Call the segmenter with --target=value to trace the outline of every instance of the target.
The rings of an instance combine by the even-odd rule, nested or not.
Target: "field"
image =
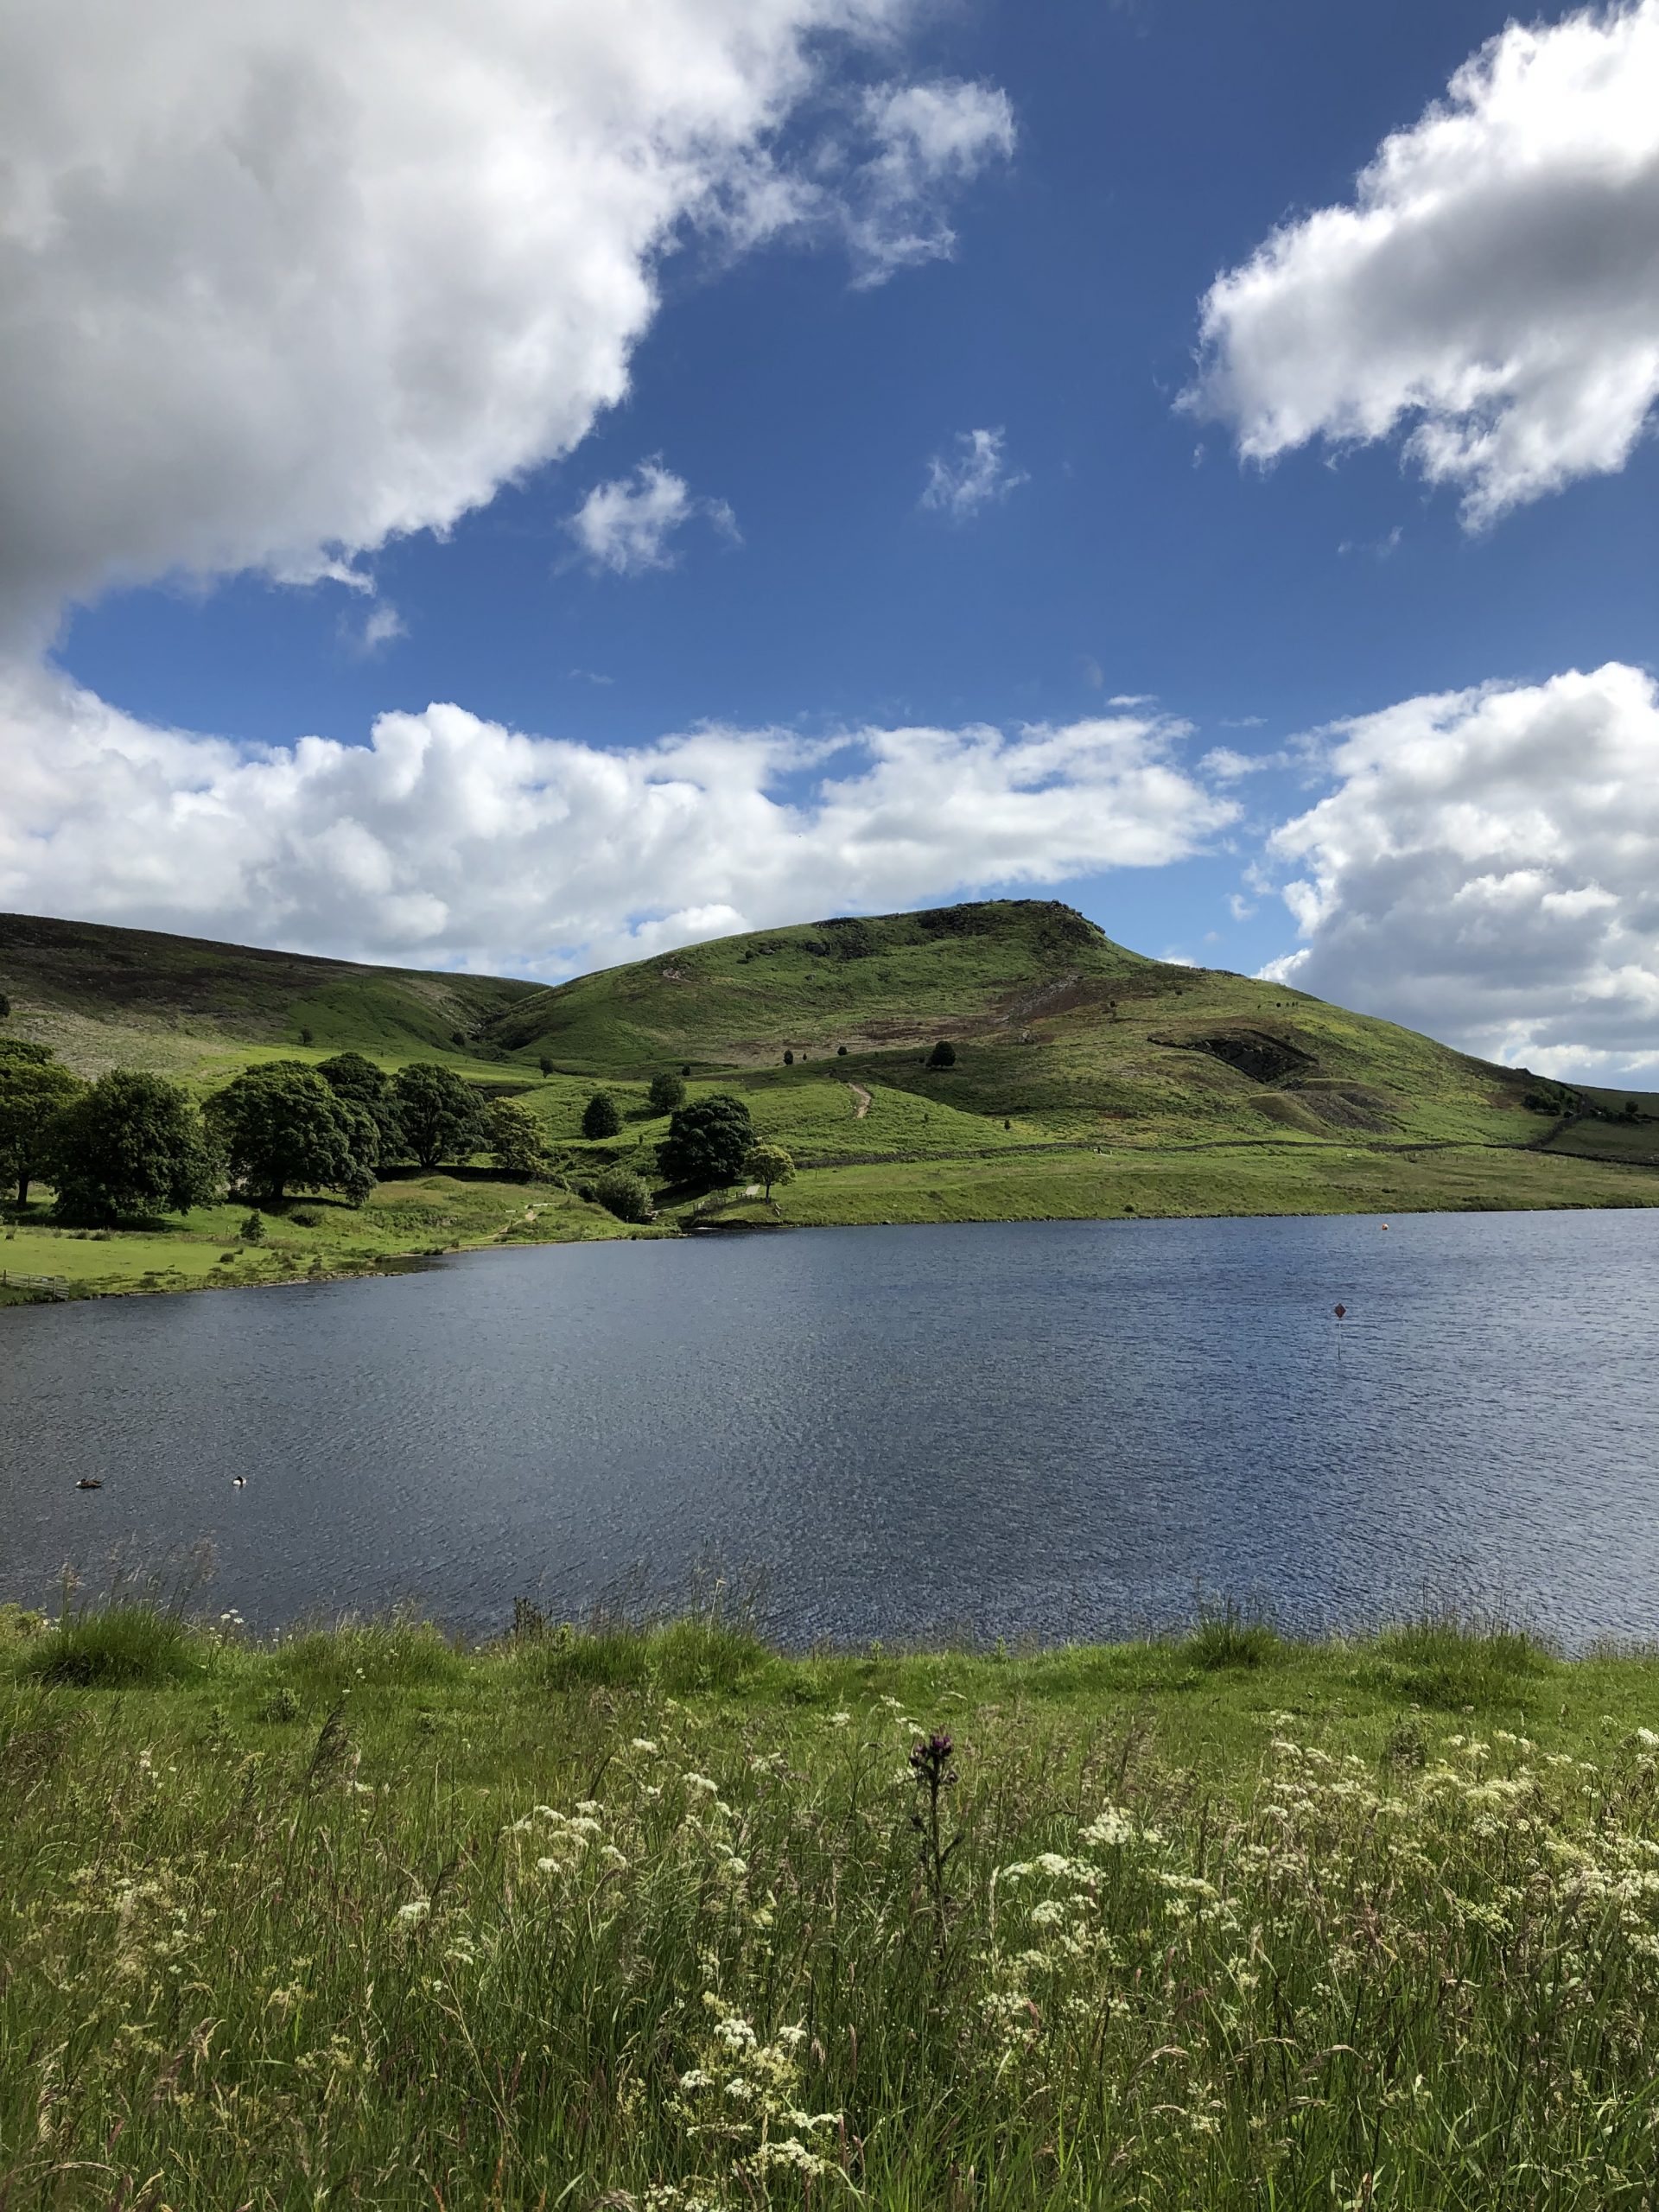
[[[0,1614],[0,2187],[6,2206],[215,2212],[305,2206],[708,2208],[1236,2208],[1598,2211],[1650,2207],[1659,2159],[1659,1662],[1643,1655],[1560,1661],[1516,1631],[1425,1620],[1351,1643],[1301,1648],[1224,1612],[1177,1642],[1050,1653],[775,1654],[715,1611],[653,1628],[560,1629],[525,1611],[505,1642],[468,1651],[413,1621],[294,1634],[265,1645],[137,1605],[47,1624]]]
[[[321,1198],[274,1211],[263,1248],[240,1247],[241,1208],[219,1208],[87,1241],[54,1231],[44,1204],[8,1217],[0,1268],[12,1276],[56,1276],[67,1294],[182,1287],[351,1270],[439,1249],[626,1233],[580,1193],[595,1173],[619,1161],[658,1185],[655,1159],[668,1123],[645,1101],[653,1072],[688,1068],[691,1097],[734,1091],[800,1172],[772,1197],[658,1192],[659,1231],[689,1225],[797,1224],[1651,1205],[1659,1201],[1659,1099],[1637,1094],[1633,1120],[1528,1110],[1534,1079],[1281,986],[1141,959],[1053,901],[999,901],[917,914],[827,922],[715,941],[556,986],[359,967],[86,925],[0,917],[0,985],[12,1000],[11,1032],[47,1043],[86,1074],[118,1062],[168,1071],[203,1096],[245,1065],[277,1057],[315,1062],[349,1046],[388,1067],[435,1056],[490,1092],[519,1097],[540,1120],[558,1179],[505,1184],[477,1160],[448,1177],[395,1177],[359,1215]],[[591,1144],[579,1135],[583,1106],[601,1084],[622,1109],[621,1135]],[[1625,1093],[1585,1095],[1623,1116]],[[0,1282],[0,1303],[38,1292]],[[955,1065],[926,1065],[942,1039]]]

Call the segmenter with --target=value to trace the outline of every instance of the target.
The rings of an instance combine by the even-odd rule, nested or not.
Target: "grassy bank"
[[[135,1609],[46,1629],[12,1621],[0,1661],[0,2201],[15,2207],[1643,2207],[1659,2166],[1659,1661],[1636,1656],[1559,1661],[1520,1636],[1423,1623],[1362,1643],[1305,1648],[1222,1618],[1184,1641],[1038,1655],[780,1656],[717,1620],[577,1634],[543,1629],[472,1652],[409,1623],[250,1643]]]

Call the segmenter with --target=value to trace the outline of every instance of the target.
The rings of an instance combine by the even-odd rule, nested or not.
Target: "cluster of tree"
[[[198,1109],[181,1087],[160,1076],[118,1068],[87,1084],[58,1064],[48,1048],[22,1039],[0,1039],[0,1168],[23,1205],[36,1178],[54,1185],[59,1211],[69,1218],[104,1223],[129,1214],[183,1211],[215,1197],[222,1179],[222,1160]]]
[[[22,1206],[35,1179],[50,1182],[65,1217],[94,1221],[188,1209],[214,1198],[224,1190],[274,1203],[296,1188],[338,1191],[354,1205],[365,1200],[385,1165],[410,1160],[426,1171],[487,1152],[500,1172],[515,1177],[536,1173],[546,1162],[540,1124],[525,1107],[510,1097],[488,1103],[453,1071],[437,1063],[414,1063],[389,1076],[360,1053],[345,1052],[319,1065],[279,1060],[246,1069],[199,1108],[183,1087],[160,1076],[118,1068],[87,1084],[58,1063],[48,1047],[26,1039],[0,1039],[0,1172]]]

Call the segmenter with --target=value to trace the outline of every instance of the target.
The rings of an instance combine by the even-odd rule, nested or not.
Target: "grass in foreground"
[[[1183,1642],[1025,1656],[782,1657],[720,1620],[521,1637],[471,1654],[410,1623],[300,1635],[260,1648],[137,1608],[13,1634],[0,1666],[0,2190],[8,2207],[545,2206],[701,2207],[1631,2207],[1652,2203],[1659,2133],[1659,1663],[1642,1658],[1558,1662],[1522,1637],[1423,1623],[1363,1643],[1303,1648],[1225,1615]]]

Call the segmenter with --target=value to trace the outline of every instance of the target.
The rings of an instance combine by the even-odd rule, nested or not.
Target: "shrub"
[[[653,1112],[659,1114],[671,1114],[685,1103],[686,1090],[683,1078],[666,1071],[654,1076],[652,1079],[648,1093],[648,1102]]]
[[[785,1049],[783,1054],[783,1065],[792,1065],[794,1062],[794,1054],[792,1050]]]
[[[1203,1612],[1196,1629],[1180,1646],[1182,1656],[1209,1672],[1254,1668],[1273,1661],[1283,1651],[1282,1639],[1264,1620],[1247,1618],[1236,1605],[1229,1601],[1221,1611]]]
[[[321,1226],[322,1216],[311,1208],[295,1208],[288,1217],[292,1224],[308,1229],[313,1229]]]
[[[848,1048],[844,1044],[837,1046],[837,1057],[848,1057]]]
[[[619,1135],[621,1128],[621,1116],[614,1100],[607,1091],[599,1090],[591,1096],[584,1110],[582,1123],[582,1134],[588,1140],[604,1140]]]
[[[956,1065],[957,1056],[953,1046],[947,1041],[942,1039],[936,1042],[925,1062],[929,1068],[947,1069]]]
[[[650,1190],[641,1177],[626,1167],[613,1166],[599,1177],[593,1185],[594,1199],[621,1221],[636,1224],[649,1223],[655,1216]]]
[[[550,1056],[543,1054],[538,1058],[537,1065],[543,1080],[549,1078],[554,1071],[554,1063]]]
[[[238,1233],[244,1242],[251,1244],[258,1244],[265,1239],[266,1227],[263,1215],[256,1209],[241,1224]]]

